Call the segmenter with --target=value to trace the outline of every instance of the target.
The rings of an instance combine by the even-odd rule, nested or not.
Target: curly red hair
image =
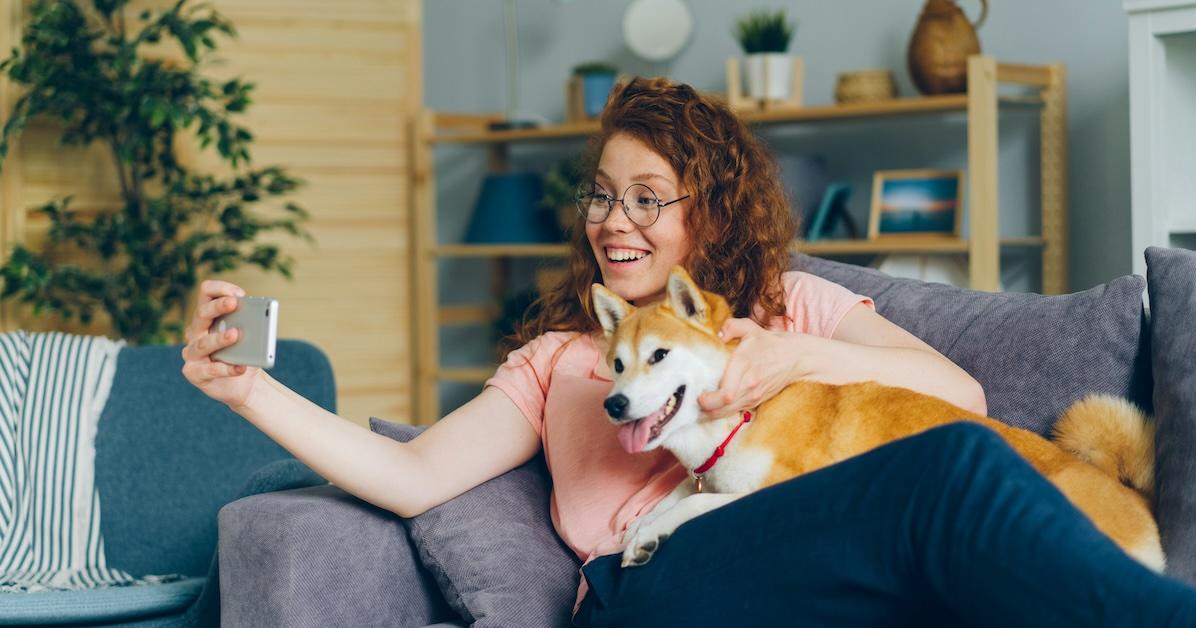
[[[699,286],[726,297],[736,317],[748,317],[758,304],[767,319],[785,314],[780,276],[789,265],[789,247],[796,229],[775,161],[750,129],[726,105],[685,85],[662,78],[636,78],[613,88],[601,119],[601,130],[590,139],[583,160],[583,176],[592,177],[606,142],[620,132],[637,138],[669,162],[692,197],[687,227],[691,248],[683,264]],[[600,328],[593,311],[590,284],[603,281],[580,216],[570,230],[571,249],[567,273],[561,281],[533,304],[512,339],[517,347],[548,331],[593,332]]]

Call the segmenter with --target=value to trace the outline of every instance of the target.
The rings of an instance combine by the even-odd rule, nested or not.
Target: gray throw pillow
[[[1146,250],[1147,274],[1151,316],[1151,340],[1154,381],[1154,403],[1157,426],[1156,449],[1156,512],[1169,574],[1196,586],[1196,458],[1193,445],[1196,441],[1196,302],[1196,252],[1151,247]]]
[[[875,270],[802,255],[795,260],[795,268],[833,281],[857,293],[874,298],[879,314],[923,340],[971,374],[984,388],[990,417],[1045,435],[1063,410],[1072,402],[1089,393],[1105,393],[1125,397],[1149,411],[1151,389],[1148,338],[1144,332],[1142,296],[1145,280],[1138,276],[1125,276],[1082,292],[1057,296],[1022,293],[988,293],[890,276]]]
[[[405,522],[422,564],[430,571],[449,605],[473,627],[546,626],[569,626],[578,585],[580,562],[558,537],[551,522],[549,510],[550,480],[541,454],[523,464]],[[406,443],[426,428],[370,418],[370,429],[377,433]]]

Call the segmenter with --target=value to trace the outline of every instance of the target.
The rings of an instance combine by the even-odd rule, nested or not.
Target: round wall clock
[[[626,45],[637,56],[650,61],[662,61],[672,58],[684,47],[692,31],[693,22],[691,12],[683,0],[633,0],[626,10],[623,21],[623,34]]]

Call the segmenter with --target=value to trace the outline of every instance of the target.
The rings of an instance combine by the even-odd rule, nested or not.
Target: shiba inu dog
[[[723,297],[699,289],[684,268],[672,269],[663,301],[637,309],[598,283],[592,286],[594,309],[610,345],[606,358],[616,381],[604,404],[612,422],[619,425],[618,440],[629,453],[665,447],[685,466],[692,476],[627,529],[622,565],[644,565],[667,537],[684,522],[750,492],[798,476],[936,426],[962,420],[978,422],[994,430],[1056,486],[1109,537],[1138,561],[1159,572],[1165,565],[1156,523],[1148,505],[1153,482],[1154,427],[1132,404],[1110,397],[1090,397],[1070,407],[1057,424],[1053,441],[912,390],[867,382],[842,385],[802,382],[792,384],[751,412],[700,422],[697,398],[703,392],[717,390],[730,354],[738,342],[725,343],[716,335],[732,311]]]

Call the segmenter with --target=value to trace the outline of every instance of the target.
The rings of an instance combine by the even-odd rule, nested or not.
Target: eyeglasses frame
[[[691,195],[687,194],[671,201],[662,202],[655,190],[643,183],[633,183],[625,189],[622,198],[610,198],[607,202],[608,209],[600,221],[589,220],[588,213],[581,205],[582,197],[581,191],[587,184],[579,186],[577,201],[577,208],[583,219],[590,224],[603,224],[612,212],[616,202],[621,204],[625,215],[629,221],[640,227],[649,227],[659,220],[660,209],[689,198]],[[645,187],[656,199],[657,211],[651,223],[644,225],[637,222],[632,218],[625,200],[629,190],[636,186]],[[596,182],[591,184],[594,188],[606,190]]]

